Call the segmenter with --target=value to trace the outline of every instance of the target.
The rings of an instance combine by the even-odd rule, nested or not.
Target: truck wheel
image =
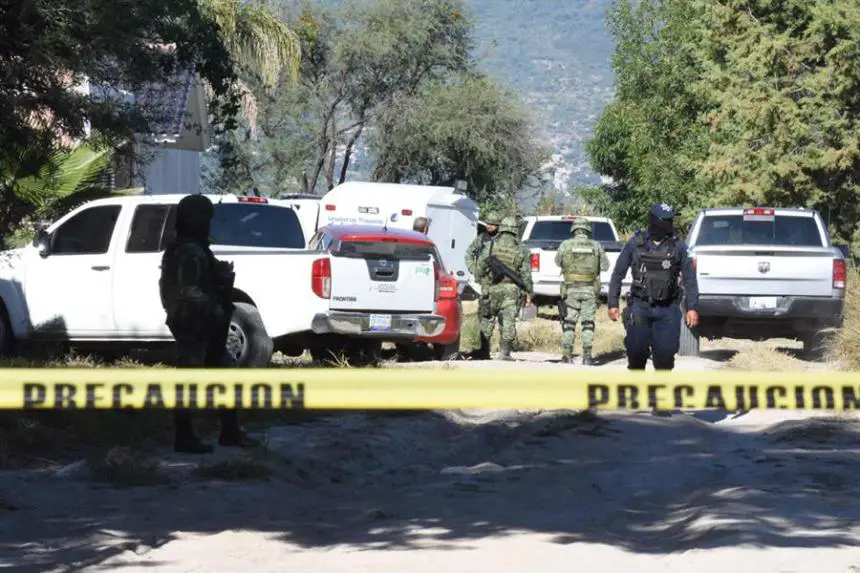
[[[5,357],[9,357],[15,355],[16,343],[15,338],[11,326],[8,314],[4,304],[0,300],[0,356]]]
[[[824,331],[809,333],[803,338],[803,357],[808,361],[826,361],[831,342],[831,333]]]
[[[681,323],[679,355],[695,357],[699,356],[700,350],[700,338],[698,333],[688,327],[682,315]]]
[[[459,355],[460,345],[460,335],[458,334],[457,338],[452,343],[445,345],[433,345],[433,356],[436,361],[447,361],[454,360]]]
[[[267,367],[273,354],[273,341],[268,335],[257,308],[251,304],[234,302],[234,309],[229,328],[226,345],[226,353],[235,366],[246,368]]]

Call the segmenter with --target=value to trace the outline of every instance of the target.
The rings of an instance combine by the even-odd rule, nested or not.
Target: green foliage
[[[388,181],[416,180],[446,185],[465,177],[479,201],[498,192],[504,194],[503,204],[519,185],[530,182],[545,155],[537,149],[531,129],[531,119],[520,109],[519,99],[473,71],[473,27],[462,0],[362,0],[331,8],[316,4],[303,5],[288,21],[301,41],[302,61],[298,83],[283,79],[273,94],[254,88],[260,104],[256,137],[249,129],[233,133],[219,142],[220,169],[208,174],[212,185],[218,190],[244,190],[254,187],[266,195],[285,191],[324,192],[346,179],[355,157],[370,155],[377,177]]]
[[[449,81],[429,83],[415,95],[397,98],[379,116],[370,145],[378,158],[374,174],[377,180],[396,182],[417,182],[426,184],[452,186],[459,178],[467,181],[471,195],[481,201],[491,198],[513,197],[521,187],[537,185],[541,165],[550,157],[533,133],[532,120],[525,112],[516,96],[498,87],[495,82],[483,76],[471,74]]]
[[[681,211],[683,226],[699,208],[723,205],[803,206],[820,209],[829,218],[835,237],[848,242],[857,233],[860,208],[857,197],[860,168],[860,79],[856,64],[860,51],[860,5],[851,0],[832,0],[827,2],[728,0],[723,2],[675,0],[617,0],[609,22],[617,41],[613,62],[617,75],[617,98],[603,112],[587,149],[595,168],[615,181],[600,194],[620,224],[640,223],[649,205],[657,200],[669,202]]]

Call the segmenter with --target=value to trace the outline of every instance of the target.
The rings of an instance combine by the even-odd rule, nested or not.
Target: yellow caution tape
[[[695,372],[640,372],[595,370],[546,370],[536,376],[532,371],[477,369],[231,369],[209,370],[175,369],[19,369],[0,369],[0,409],[56,409],[176,408],[209,409],[221,407],[247,409],[442,409],[472,408],[583,409],[590,407],[611,410],[656,408],[663,409],[728,409],[855,410],[860,408],[860,372],[749,372],[727,371]]]

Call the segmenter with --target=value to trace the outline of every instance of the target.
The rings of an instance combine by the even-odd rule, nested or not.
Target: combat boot
[[[594,364],[592,356],[591,349],[583,349],[582,358],[582,366],[591,366]]]
[[[571,364],[573,361],[573,354],[572,349],[564,347],[561,359],[561,363],[566,364]]]
[[[502,341],[500,343],[500,352],[499,359],[505,361],[512,361],[513,359],[510,354],[511,350],[511,344],[506,342]]]
[[[490,342],[488,338],[482,333],[480,335],[480,344],[479,348],[473,351],[470,357],[474,360],[488,360],[491,358],[490,353]]]

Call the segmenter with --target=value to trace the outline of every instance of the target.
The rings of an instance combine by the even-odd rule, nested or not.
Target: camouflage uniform
[[[576,324],[581,320],[583,365],[592,364],[592,350],[598,297],[600,292],[600,273],[609,269],[608,258],[599,243],[591,239],[592,225],[585,219],[576,219],[572,226],[573,237],[563,242],[556,253],[555,262],[561,270],[564,281],[561,286],[561,296],[565,303],[565,313],[563,325],[563,362],[570,362],[572,358]]]
[[[219,291],[220,274],[232,273],[232,266],[217,260],[209,247],[209,229],[214,207],[209,199],[201,195],[191,195],[182,199],[177,207],[175,240],[166,248],[162,258],[159,286],[161,301],[167,316],[166,322],[176,342],[176,365],[181,368],[225,367],[225,348],[232,304],[224,300]],[[210,453],[212,448],[200,442],[193,430],[190,410],[176,410],[175,415],[176,430],[175,450],[188,453]],[[221,446],[253,446],[256,442],[247,438],[240,428],[236,410],[221,410]]]
[[[477,235],[467,248],[466,261],[467,268],[478,283],[481,289],[481,295],[479,301],[479,316],[483,316],[489,303],[488,294],[489,282],[480,276],[478,262],[484,247],[492,240],[493,234],[486,232]],[[478,349],[471,353],[471,358],[485,360],[490,359],[490,340],[481,333],[480,338],[480,345]],[[499,226],[501,222],[501,216],[495,211],[489,211],[482,218],[482,224]]]
[[[481,314],[481,333],[488,341],[491,337],[498,317],[500,324],[501,351],[500,359],[511,360],[510,353],[512,345],[516,338],[516,320],[523,296],[532,294],[532,278],[529,263],[529,251],[525,249],[516,237],[517,229],[515,220],[511,217],[506,217],[501,222],[497,236],[483,248],[477,265],[482,283],[487,282],[487,303]],[[494,256],[511,271],[517,275],[526,287],[526,292],[522,291],[512,280],[506,277],[493,277],[488,265],[489,256]]]

